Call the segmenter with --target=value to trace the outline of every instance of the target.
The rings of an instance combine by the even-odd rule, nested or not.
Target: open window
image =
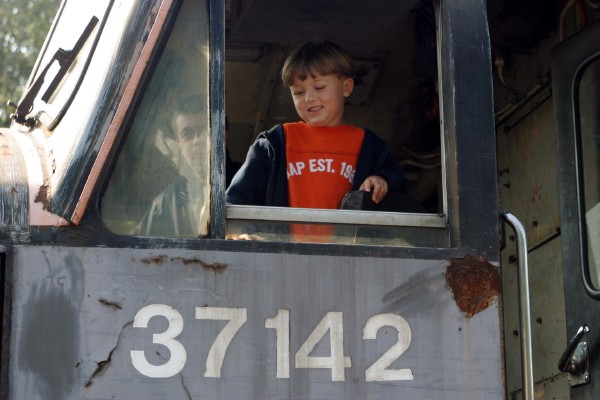
[[[485,18],[469,30],[451,23],[464,10],[455,3],[423,1],[373,3],[354,0],[340,0],[297,2],[291,0],[185,1],[172,3],[181,7],[174,23],[164,31],[166,40],[150,61],[149,73],[138,88],[138,100],[129,109],[127,126],[119,130],[126,136],[101,201],[102,219],[115,234],[173,238],[253,236],[265,240],[401,246],[406,247],[474,247],[493,238],[497,225],[497,201],[489,45]],[[298,121],[289,91],[280,81],[282,63],[293,48],[314,39],[333,41],[345,48],[355,59],[355,89],[345,106],[346,123],[368,128],[386,141],[413,186],[402,208],[367,211],[359,209],[331,210],[225,205],[225,186],[227,158],[241,163],[257,135],[277,124]],[[182,112],[195,115],[195,121],[184,124],[194,143],[179,142],[177,116]]]
[[[101,203],[102,218],[111,231],[122,234],[163,237],[200,237],[209,235],[211,200],[220,187],[210,180],[211,154],[221,150],[209,139],[225,132],[210,132],[221,115],[210,107],[215,98],[223,95],[228,127],[226,141],[226,169],[244,160],[249,147],[260,132],[280,123],[299,121],[288,89],[283,86],[280,77],[281,65],[291,50],[309,40],[330,40],[342,46],[353,56],[355,63],[355,88],[346,105],[346,122],[373,130],[390,145],[393,157],[400,163],[412,185],[411,193],[398,199],[392,208],[366,212],[353,205],[347,210],[328,210],[227,206],[227,235],[251,234],[266,240],[285,241],[310,241],[444,247],[448,242],[443,195],[437,64],[435,12],[432,1],[390,2],[375,4],[359,1],[329,1],[327,7],[300,6],[295,1],[225,1],[225,44],[224,71],[217,68],[212,74],[225,76],[225,91],[209,97],[209,3],[183,1],[172,31],[147,83],[126,133],[126,138]],[[293,231],[308,229],[310,236],[290,235],[290,223]],[[193,141],[181,141],[182,130],[187,130]],[[224,180],[225,175],[213,173],[212,178]]]
[[[401,165],[412,186],[408,195],[388,193],[388,208],[380,207],[375,211],[361,211],[357,201],[347,210],[325,210],[235,206],[227,206],[227,232],[231,237],[247,234],[271,240],[375,244],[401,246],[448,246],[445,215],[441,136],[435,13],[433,1],[367,2],[356,0],[319,2],[271,1],[267,0],[249,1],[226,1],[225,82],[225,106],[229,127],[227,142],[228,158],[242,164],[249,148],[259,133],[282,123],[299,121],[289,90],[282,84],[280,76],[283,62],[292,50],[308,41],[329,40],[341,46],[353,57],[355,65],[355,87],[345,106],[346,123],[372,130],[389,144],[393,156]],[[298,235],[303,230],[310,233]]]

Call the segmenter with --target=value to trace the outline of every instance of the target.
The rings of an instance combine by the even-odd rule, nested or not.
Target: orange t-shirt
[[[303,122],[283,124],[286,140],[286,149],[289,207],[310,208],[337,209],[344,195],[351,190],[358,157],[364,136],[364,130],[350,125],[346,125],[334,127],[316,127]],[[297,241],[320,242],[328,242],[333,234],[335,228],[330,225],[302,224],[291,224],[291,231],[293,238]]]
[[[286,141],[286,151],[289,203],[290,207],[337,209],[343,197],[352,187],[358,157],[364,136],[364,130],[351,125],[345,125],[333,127],[316,127],[303,122],[283,124]]]

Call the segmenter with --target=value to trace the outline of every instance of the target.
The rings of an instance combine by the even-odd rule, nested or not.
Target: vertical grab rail
[[[523,386],[524,400],[534,400],[534,388],[531,328],[531,309],[530,304],[528,271],[527,252],[527,243],[525,229],[518,219],[514,215],[502,210],[501,215],[513,229],[516,235],[518,266],[519,297],[520,313],[521,349],[522,382]]]

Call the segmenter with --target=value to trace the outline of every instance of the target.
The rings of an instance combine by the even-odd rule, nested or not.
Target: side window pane
[[[194,237],[207,235],[210,209],[209,162],[210,158],[209,145],[208,74],[208,22],[206,1],[188,0],[183,2],[170,37],[143,95],[105,193],[102,200],[101,210],[103,220],[109,229],[115,233],[145,236],[176,237]]]
[[[592,280],[596,289],[600,288],[600,163],[600,116],[598,106],[600,102],[600,61],[596,60],[593,64],[589,65],[583,74],[579,86],[579,122],[580,146],[582,164],[585,217],[584,225],[587,226],[588,252],[588,263]]]
[[[295,223],[264,221],[254,221],[229,219],[227,232],[228,238],[234,239],[239,238],[253,240],[282,241],[288,241],[310,243],[324,243],[347,244],[404,247],[434,247],[443,248],[449,246],[447,235],[445,229],[434,229],[416,226],[389,226],[347,224],[305,223]],[[390,213],[379,213],[378,218],[390,218]]]

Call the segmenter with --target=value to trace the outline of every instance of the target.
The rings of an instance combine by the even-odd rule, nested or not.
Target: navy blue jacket
[[[233,179],[226,193],[226,200],[227,204],[252,205],[288,207],[288,189],[285,138],[282,125],[277,125],[266,132],[262,132],[250,148],[244,163]],[[371,131],[365,128],[365,134],[359,155],[352,190],[358,190],[366,178],[373,175],[378,175],[387,180],[390,190],[398,190],[407,194],[409,187],[409,182],[405,177],[400,166],[391,155],[388,144]]]

